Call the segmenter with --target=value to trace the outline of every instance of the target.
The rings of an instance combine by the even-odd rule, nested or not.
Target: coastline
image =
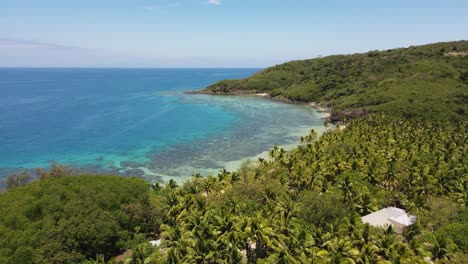
[[[262,97],[268,100],[289,104],[305,105],[314,108],[321,117],[319,118],[326,122],[342,126],[343,123],[333,115],[333,109],[325,105],[315,102],[305,102],[295,101],[285,98],[272,97],[269,93],[255,93],[257,92],[247,93],[244,92],[240,93],[217,93],[207,92],[203,90],[197,91],[186,91],[185,94],[200,95],[227,96],[254,97]],[[270,149],[253,156],[250,156],[237,160],[226,161],[223,165],[224,169],[233,172],[241,168],[242,164],[245,162],[257,162],[259,158],[268,159]],[[302,136],[309,134],[312,129],[315,129],[318,134],[320,135],[326,131],[326,127],[321,131],[317,131],[316,127],[308,127],[294,133],[298,140],[296,143],[277,146],[287,151],[289,151],[295,148],[299,145],[299,139]]]
[[[224,93],[216,92],[216,93],[204,91],[203,89],[198,91],[187,91],[183,93],[187,94],[198,95],[196,94],[219,96],[257,96],[265,98],[269,100],[279,102],[291,104],[307,105],[315,109],[322,114],[322,119],[328,123],[337,124],[341,124],[341,119],[333,110],[333,108],[326,105],[315,102],[307,102],[295,101],[287,98],[279,97],[274,97],[267,93],[245,92],[234,92]]]
[[[237,160],[228,161],[224,163],[224,169],[231,172],[237,171],[241,167],[244,162],[258,162],[259,158],[268,159],[271,148],[258,154],[254,156],[250,156]],[[313,129],[320,135],[324,133],[327,129],[325,127],[322,129],[317,129],[316,127],[306,126],[308,127],[298,128],[298,130],[291,133],[290,135],[294,135],[298,140],[294,143],[286,144],[282,145],[278,145],[278,147],[284,149],[285,151],[289,151],[294,149],[300,145],[300,137],[304,136],[309,134],[312,129]],[[318,111],[317,112],[322,115],[322,119],[326,118],[327,115]]]
[[[286,103],[290,104],[307,105],[315,109],[324,114],[323,120],[328,123],[341,126],[346,125],[346,120],[364,116],[368,115],[369,113],[366,107],[350,108],[344,109],[338,112],[329,105],[317,102],[310,101],[308,102],[302,101],[298,101],[283,97],[278,97],[272,96],[268,93],[258,93],[255,91],[248,91],[218,92],[214,92],[203,90],[197,91],[187,91],[183,93],[190,94],[212,95],[215,96],[261,96],[272,101]]]
[[[215,176],[222,169],[232,172],[238,171],[245,162],[251,162],[255,164],[260,158],[265,159],[269,159],[269,153],[273,146],[271,146],[266,150],[251,156],[245,156],[241,158],[233,160],[221,161],[217,161],[218,168],[204,169],[203,172],[199,171],[204,177],[211,175]],[[328,129],[322,125],[321,127],[310,125],[305,125],[296,128],[288,133],[288,136],[296,138],[294,142],[284,144],[280,144],[277,146],[287,151],[289,151],[294,149],[300,145],[300,137],[308,135],[313,128],[320,136]],[[149,176],[148,180],[154,183],[154,179],[151,179],[151,176],[156,177],[157,181],[167,183],[170,179],[174,180],[179,184],[183,184],[188,178],[177,176],[173,176],[166,174],[156,172],[150,167],[141,166],[137,168],[144,172],[145,176]],[[316,112],[320,117],[323,121],[329,114],[325,111],[320,111],[316,110]],[[183,166],[178,169],[188,172],[194,172],[195,167]],[[256,95],[252,94],[249,96],[263,96],[261,95]]]
[[[71,163],[64,163],[78,173],[100,174],[113,174],[123,176],[134,176],[141,177],[150,182],[167,182],[172,179],[181,184],[187,180],[193,173],[199,173],[204,176],[215,175],[224,168],[230,171],[235,171],[239,169],[244,161],[250,160],[256,162],[261,158],[267,158],[274,143],[286,150],[295,149],[300,143],[299,137],[309,134],[312,128],[320,134],[324,131],[323,121],[328,117],[327,109],[318,109],[306,103],[294,102],[272,98],[268,93],[252,93],[250,94],[238,94],[239,97],[250,97],[249,101],[254,101],[247,113],[256,116],[255,111],[265,112],[265,108],[270,109],[287,109],[296,107],[306,110],[305,115],[316,121],[297,123],[290,123],[289,118],[285,119],[278,118],[273,124],[282,124],[280,130],[263,129],[252,132],[254,136],[249,140],[264,140],[262,148],[252,149],[242,155],[220,155],[215,158],[201,156],[197,156],[197,162],[192,165],[186,162],[180,166],[171,165],[168,157],[173,157],[178,154],[179,148],[175,148],[167,155],[159,155],[165,159],[152,159],[147,156],[143,159],[128,158],[119,156],[110,156],[106,153],[84,156],[83,160],[89,160],[93,162],[75,164]],[[225,147],[233,148],[233,153],[244,147],[240,145],[250,145],[255,142],[245,142],[241,144],[228,140]],[[230,103],[240,101],[230,95],[226,95],[226,98],[219,98],[219,104],[226,105],[233,107]],[[280,140],[266,140],[264,135],[282,133]],[[205,143],[212,145],[224,138],[207,138]],[[196,155],[198,147],[192,147],[179,150],[184,152],[193,151]],[[47,165],[36,165],[29,169],[32,173],[35,167],[47,167]],[[197,103],[212,99],[197,99]],[[275,108],[275,105],[284,105],[279,108]],[[280,111],[276,113],[287,113],[287,111]],[[146,147],[144,153],[149,152]],[[273,114],[280,117],[284,115]],[[267,112],[276,112],[268,110]],[[266,120],[262,118],[258,120]]]
[[[242,94],[215,94],[218,95],[230,96],[249,97],[261,97],[274,102],[299,105],[313,108],[321,120],[325,122],[330,122],[330,118],[332,111],[332,109],[323,105],[313,102],[303,103],[305,102],[296,102],[289,100],[284,100],[272,97],[267,93],[256,93]],[[205,169],[203,175],[205,176],[212,175],[216,175],[220,170],[225,169],[230,172],[234,172],[240,169],[245,162],[250,162],[254,163],[258,162],[259,158],[268,159],[272,145],[270,148],[255,155],[247,156],[234,160],[230,160],[219,162],[218,163],[219,168],[215,169]],[[319,127],[315,125],[304,125],[292,130],[288,135],[288,136],[296,138],[295,142],[291,142],[286,144],[280,144],[277,146],[287,151],[289,151],[296,148],[300,143],[300,137],[308,135],[313,128],[321,136],[327,129],[325,126]],[[161,182],[166,182],[172,179],[181,184],[187,180],[186,178],[154,172],[152,168],[148,167],[139,167],[138,169],[142,170],[146,176],[155,177]],[[211,95],[211,94],[195,92],[185,92],[188,94],[196,94]],[[191,167],[184,167],[183,170],[190,171]]]

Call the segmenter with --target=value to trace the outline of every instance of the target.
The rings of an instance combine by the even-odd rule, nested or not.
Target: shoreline
[[[289,104],[304,105],[314,108],[321,117],[319,118],[327,122],[338,125],[343,125],[338,121],[333,121],[332,118],[333,108],[314,102],[303,102],[295,101],[285,98],[281,98],[273,97],[268,93],[212,93],[201,91],[188,91],[184,94],[189,94],[198,95],[196,94],[219,96],[229,96],[252,97],[262,97],[270,101],[285,103]],[[270,149],[269,149],[254,156],[250,156],[237,160],[228,161],[224,163],[224,169],[233,172],[239,170],[244,162],[252,161],[250,162],[257,162],[261,158],[265,159],[269,157],[269,153]],[[287,151],[289,151],[295,148],[299,145],[299,142],[291,143],[292,144],[279,145],[277,146]],[[314,128],[310,126],[307,131],[297,132],[298,138],[307,134]],[[317,131],[320,135],[326,131],[326,127],[323,131]]]
[[[265,159],[269,159],[269,153],[272,148],[268,149],[254,156],[250,156],[237,160],[228,161],[224,163],[224,168],[228,171],[233,172],[237,171],[241,167],[244,162],[254,162],[252,163],[258,162],[259,158]],[[327,131],[327,127],[322,130],[318,130],[312,127],[308,127],[301,130],[296,131],[293,133],[297,138],[297,142],[293,143],[278,145],[278,147],[283,149],[286,151],[290,151],[294,149],[300,145],[300,137],[302,136],[309,135],[311,130],[314,129],[320,136]]]
[[[219,168],[213,169],[206,169],[201,175],[204,177],[210,176],[208,175],[216,176],[220,170],[224,169],[230,172],[234,172],[238,171],[245,162],[251,162],[252,164],[256,164],[260,158],[267,159],[269,158],[269,153],[273,147],[271,147],[255,155],[247,156],[235,160],[221,161],[218,162]],[[284,149],[285,151],[289,151],[294,149],[300,145],[300,137],[309,134],[312,129],[313,129],[320,135],[327,131],[327,128],[319,129],[313,126],[303,126],[305,127],[300,127],[296,130],[291,132],[289,135],[297,137],[296,142],[286,143],[287,144],[278,145],[278,147]],[[159,182],[166,183],[171,179],[175,181],[179,184],[182,184],[186,181],[190,179],[190,177],[173,176],[156,172],[155,172],[150,168],[143,166],[137,167],[145,173],[144,177],[145,176],[152,176],[157,178]],[[149,181],[153,183],[157,181],[151,180]],[[318,114],[323,115],[319,111]],[[189,167],[185,168],[189,170]]]
[[[112,168],[103,168],[97,165],[83,166],[68,166],[78,172],[89,173],[108,173],[123,176],[133,175],[144,178],[150,182],[166,182],[172,179],[181,184],[191,177],[183,177],[176,175],[172,175],[157,171],[145,162],[141,162],[138,166],[127,166],[121,167],[120,164]],[[312,107],[315,111],[318,118],[329,123],[329,119],[332,109],[313,102],[295,102],[290,100],[271,97],[268,93],[250,93],[248,94],[235,94],[235,96],[248,97],[260,97],[268,100],[269,101],[289,104],[294,105],[300,105]],[[216,175],[220,170],[225,169],[232,172],[237,171],[245,161],[258,162],[258,158],[268,158],[272,145],[262,152],[247,156],[241,157],[235,160],[217,161],[219,167],[216,169],[206,169],[203,173],[205,177],[209,175]],[[311,128],[321,134],[327,129],[321,129],[314,125],[304,126],[291,126],[291,133],[288,135],[296,137],[296,139],[285,144],[278,144],[279,147],[287,151],[294,149],[300,144],[299,137],[310,134]],[[211,94],[195,92],[185,92],[191,94],[202,94],[211,95]],[[233,96],[233,94],[222,94],[226,96]],[[184,169],[188,171],[188,167]]]
[[[267,93],[251,93],[247,94],[221,94],[227,96],[254,97],[261,97],[274,102],[299,105],[308,106],[314,109],[321,120],[339,125],[338,123],[334,123],[329,120],[332,112],[331,108],[322,105],[314,102],[294,102],[290,100],[283,100],[272,97]],[[210,175],[216,176],[219,171],[223,169],[232,172],[238,171],[245,162],[258,163],[259,158],[268,159],[269,157],[269,153],[272,147],[255,155],[242,157],[236,160],[231,160],[220,162],[218,163],[219,167],[218,169],[210,169],[205,171],[208,175],[203,175],[203,177]],[[315,126],[302,126],[291,132],[290,135],[297,137],[296,141],[280,145],[277,146],[287,151],[289,151],[294,149],[300,145],[300,137],[309,134],[312,129],[313,129],[320,135],[327,131],[327,128],[319,129]],[[155,172],[150,168],[144,167],[138,167],[144,172],[145,176],[153,176],[165,183],[171,179],[175,180],[179,185],[189,179],[189,178],[168,175]],[[193,92],[188,92],[188,94],[201,94],[210,95],[212,94]]]
[[[256,92],[248,93],[250,92],[218,93],[208,92],[201,90],[197,91],[188,91],[184,92],[185,94],[200,95],[226,96],[239,96],[244,97],[255,96],[262,97],[269,100],[277,102],[287,103],[288,104],[307,105],[315,109],[320,113],[323,114],[322,119],[327,122],[338,125],[342,125],[340,119],[338,115],[334,114],[333,108],[316,102],[309,102],[295,101],[287,98],[279,97],[274,97],[267,93],[254,93]]]

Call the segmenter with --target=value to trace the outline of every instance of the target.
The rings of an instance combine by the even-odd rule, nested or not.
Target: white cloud
[[[0,38],[0,49],[12,48],[24,49],[29,48],[27,49],[44,48],[53,49],[70,50],[77,49],[82,49],[82,48],[70,46],[61,45],[57,44],[53,44],[36,42],[20,40],[10,39],[4,38]]]
[[[208,0],[208,3],[212,5],[217,5],[217,6],[221,5],[222,1],[223,0]]]
[[[154,6],[146,6],[144,7],[143,8],[148,11],[152,11],[158,8]]]

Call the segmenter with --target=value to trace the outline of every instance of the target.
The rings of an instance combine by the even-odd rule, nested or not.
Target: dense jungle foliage
[[[364,54],[338,55],[306,60],[294,61],[268,68],[248,78],[237,80],[224,80],[207,87],[204,92],[217,94],[250,93],[268,93],[274,97],[303,102],[315,102],[332,107],[336,112],[336,118],[360,116],[363,112],[382,112],[403,115],[407,117],[419,116],[428,117],[453,118],[460,119],[468,113],[467,105],[468,101],[468,41],[457,41],[381,51],[372,51]]]
[[[89,175],[65,177],[57,172],[60,167],[56,167],[50,174],[43,174],[41,179],[22,187],[16,187],[0,195],[0,263],[79,263],[89,258],[94,258],[98,255],[108,258],[131,246],[132,240],[139,232],[150,234],[158,230],[162,216],[154,206],[147,183],[141,179],[112,176],[105,176]]]
[[[328,102],[342,112],[365,106],[370,113],[347,121],[345,126],[327,124],[327,131],[320,136],[314,131],[301,138],[298,148],[287,152],[275,146],[267,158],[244,163],[236,173],[223,170],[214,176],[203,177],[195,175],[180,187],[173,179],[165,185],[146,183],[140,179],[111,176],[73,176],[60,165],[53,165],[50,170],[38,170],[38,180],[28,184],[32,177],[27,174],[11,175],[5,185],[10,189],[0,195],[0,263],[261,263],[468,263],[468,159],[466,107],[468,72],[467,57],[460,56],[461,50],[467,50],[468,42],[451,42],[397,50],[345,56],[335,56],[313,60],[289,63],[271,68],[249,79],[225,82],[235,84],[271,78],[271,87],[278,86],[270,93],[296,100]],[[398,234],[391,228],[379,228],[363,224],[360,217],[389,206],[398,207],[417,217],[417,222]],[[277,70],[296,80],[309,75],[311,86],[304,90],[291,88],[286,77],[282,85]],[[333,81],[336,85],[321,92],[304,92],[316,83]],[[335,96],[331,95],[344,89],[345,85],[365,91]],[[392,100],[370,105],[368,100],[384,94]],[[391,81],[395,67],[400,68],[400,78]],[[159,240],[159,246],[151,246],[149,240]],[[264,90],[250,87],[243,86],[256,93]],[[333,69],[339,65],[343,68],[338,72]],[[349,72],[340,77],[343,70]]]
[[[166,198],[168,208],[160,236],[162,240],[161,251],[147,257],[147,262],[153,257],[166,263],[409,263],[427,263],[433,261],[440,263],[465,263],[468,258],[468,189],[466,131],[466,123],[420,121],[410,121],[381,114],[358,119],[351,122],[346,129],[331,129],[318,139],[315,131],[303,138],[300,146],[289,153],[275,147],[271,152],[269,159],[260,160],[258,165],[246,163],[238,172],[230,173],[222,170],[216,177],[211,176],[204,179],[196,176],[181,187],[169,186],[157,192]],[[396,234],[390,229],[378,229],[362,223],[359,217],[387,206],[397,206],[418,217],[418,221],[401,235]]]

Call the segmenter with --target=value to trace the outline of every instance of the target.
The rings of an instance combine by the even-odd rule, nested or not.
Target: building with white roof
[[[394,207],[388,207],[362,217],[363,223],[367,223],[373,226],[380,227],[387,227],[390,225],[394,228],[395,232],[399,233],[403,233],[403,228],[411,225],[416,222],[416,217],[409,215],[402,209]]]
[[[160,239],[156,240],[149,241],[149,242],[152,246],[159,247],[161,244],[162,240]]]

